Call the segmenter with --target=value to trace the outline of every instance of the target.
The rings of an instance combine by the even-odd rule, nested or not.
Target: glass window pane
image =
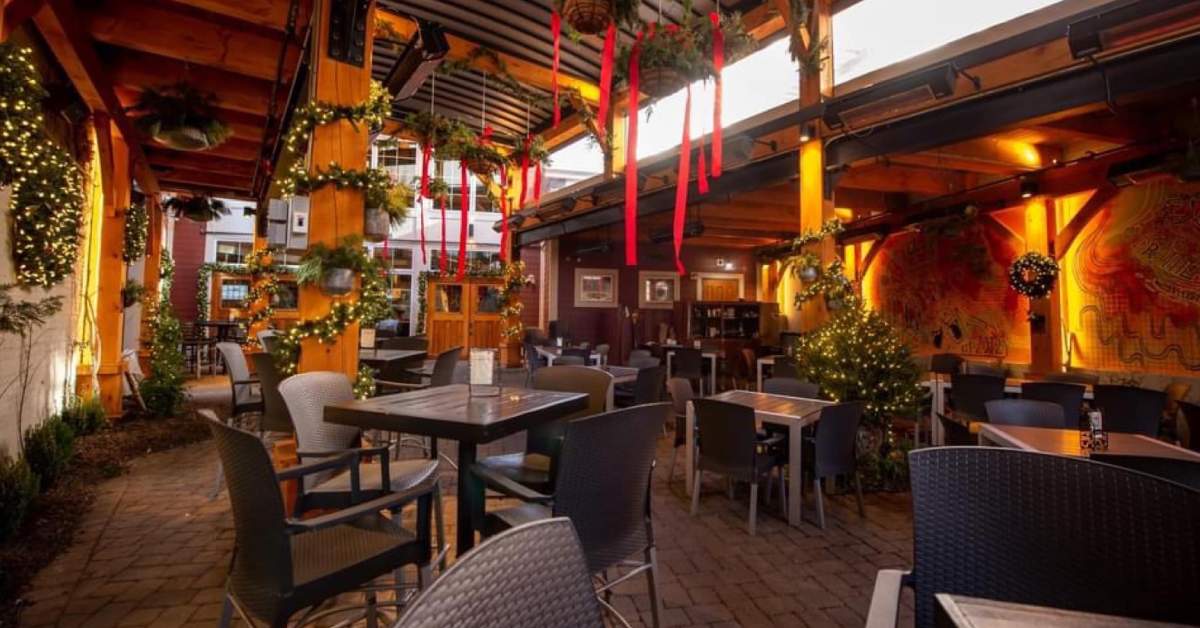
[[[482,313],[498,313],[501,307],[500,298],[500,289],[496,286],[476,286],[476,311]]]
[[[412,275],[404,274],[393,276],[391,288],[389,295],[394,317],[400,322],[400,328],[405,329],[411,318],[410,311],[410,300],[412,284]]]
[[[220,294],[220,304],[222,308],[235,308],[242,307],[248,295],[250,283],[249,280],[235,279],[223,279],[221,283]]]
[[[246,242],[226,242],[218,241],[216,244],[216,250],[215,261],[219,263],[228,264],[240,264],[245,262],[245,256],[251,252],[253,247],[252,243]]]
[[[435,303],[435,311],[443,313],[462,313],[462,301],[463,285],[438,285],[435,291],[434,297]]]

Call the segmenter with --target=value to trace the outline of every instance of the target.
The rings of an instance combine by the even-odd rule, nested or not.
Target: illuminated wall
[[[1024,251],[1024,243],[1009,230],[986,218],[931,232],[907,232],[888,238],[864,278],[863,291],[867,302],[891,321],[917,353],[951,352],[976,358],[999,359],[1012,363],[1027,363],[1031,356],[1027,301],[1008,288],[1006,270],[1016,256]]]
[[[1168,372],[1200,372],[1200,185],[1164,182],[1124,189],[1098,213],[1076,239],[1063,259],[1062,305],[1068,333],[1069,365],[1101,370]]]

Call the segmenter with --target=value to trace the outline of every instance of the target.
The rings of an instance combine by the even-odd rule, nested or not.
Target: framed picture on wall
[[[615,269],[575,268],[575,290],[574,307],[603,308],[616,308],[618,304],[618,287],[619,271]]]
[[[638,271],[638,292],[639,308],[660,309],[672,309],[680,294],[680,276],[676,273],[665,271]]]

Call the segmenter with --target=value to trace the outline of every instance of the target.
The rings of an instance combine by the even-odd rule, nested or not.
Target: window
[[[411,248],[398,247],[394,248],[390,247],[385,251],[384,246],[375,246],[372,251],[372,257],[383,265],[382,266],[390,271],[405,270],[411,270],[413,267],[413,252]]]
[[[503,266],[498,252],[480,251],[468,251],[467,258],[468,268],[475,272],[486,270],[498,271]],[[458,249],[447,249],[447,268],[452,272],[457,268]],[[440,250],[436,248],[430,248],[430,269],[440,269]]]
[[[394,318],[399,321],[399,330],[405,330],[411,319],[410,308],[413,278],[411,274],[400,274],[392,277],[389,293],[389,298]]]
[[[218,241],[216,244],[216,249],[215,262],[225,264],[244,264],[246,258],[253,250],[253,242],[240,242]]]
[[[386,170],[393,180],[413,185],[419,181],[420,167],[416,143],[389,138],[379,141],[375,144],[376,152],[376,167]]]
[[[221,281],[220,294],[220,307],[224,309],[240,308],[244,306],[249,293],[250,283],[249,279],[230,279],[226,278]]]
[[[299,292],[297,282],[288,280],[282,280],[277,283],[277,290],[272,298],[272,304],[276,309],[283,310],[294,310],[298,309]]]
[[[645,309],[673,309],[675,301],[679,299],[680,279],[677,273],[657,271],[639,271],[639,307]]]

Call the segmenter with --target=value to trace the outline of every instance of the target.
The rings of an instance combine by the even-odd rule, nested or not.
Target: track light
[[[815,126],[810,123],[802,126],[801,132],[799,138],[801,143],[806,143],[812,140],[816,134]]]

